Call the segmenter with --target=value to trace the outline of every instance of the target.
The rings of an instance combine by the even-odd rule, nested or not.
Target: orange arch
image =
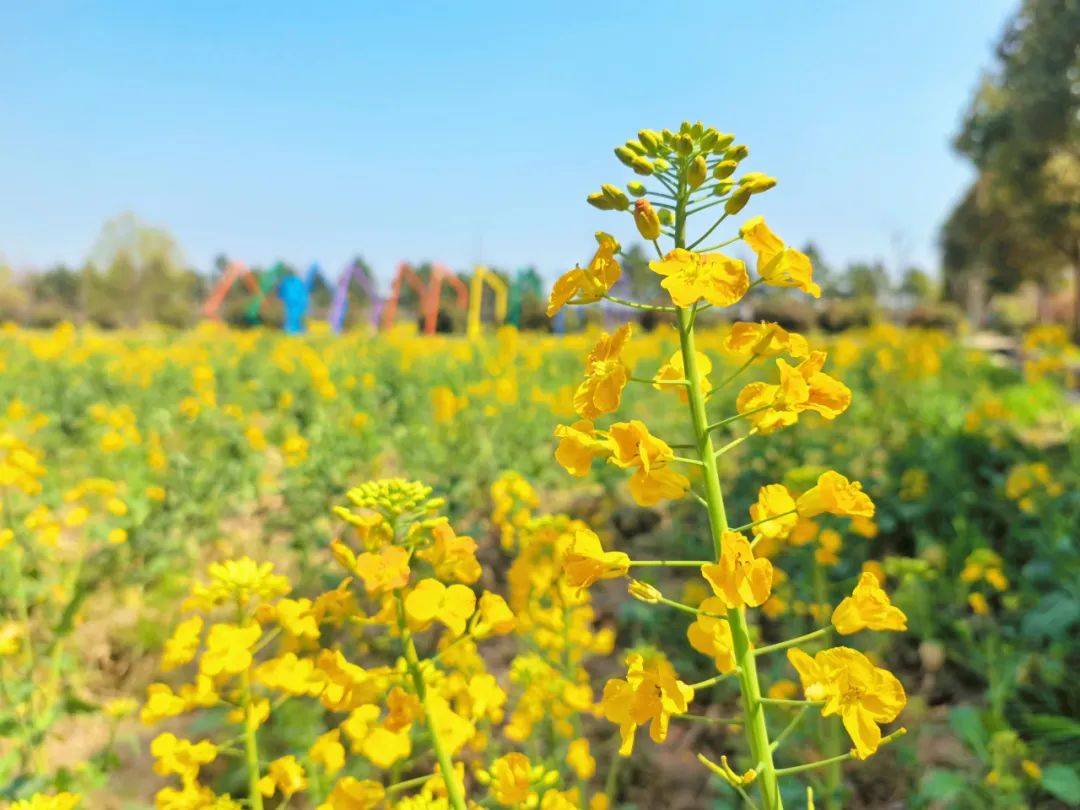
[[[202,312],[205,317],[216,319],[220,308],[228,292],[238,279],[242,278],[253,295],[259,291],[259,285],[257,280],[246,264],[238,261],[232,261],[227,265],[224,273],[203,305]]]

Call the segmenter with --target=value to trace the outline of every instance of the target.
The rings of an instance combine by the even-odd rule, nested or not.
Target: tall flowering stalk
[[[630,325],[602,338],[586,359],[585,376],[573,399],[580,421],[556,428],[558,461],[574,476],[585,476],[596,457],[631,471],[630,492],[637,503],[648,507],[662,500],[693,496],[708,513],[711,560],[635,560],[623,551],[605,551],[594,533],[580,532],[564,558],[564,574],[572,584],[585,588],[598,580],[626,576],[632,567],[698,569],[714,594],[695,607],[670,600],[652,585],[631,579],[628,592],[640,601],[675,608],[694,617],[686,635],[693,648],[713,658],[720,674],[696,684],[683,683],[663,654],[629,654],[627,677],[607,682],[601,703],[605,717],[620,726],[623,756],[631,753],[637,727],[648,723],[653,741],[664,741],[670,721],[686,715],[698,692],[731,677],[739,683],[747,757],[743,772],[700,755],[698,760],[728,783],[752,807],[755,782],[763,809],[782,809],[781,778],[869,755],[904,730],[883,737],[879,724],[894,720],[907,700],[898,679],[852,648],[838,645],[811,655],[799,648],[835,632],[844,635],[866,629],[904,630],[906,619],[869,572],[836,608],[830,624],[793,639],[761,646],[746,610],[766,604],[778,575],[769,557],[778,553],[798,522],[825,514],[864,519],[874,515],[873,503],[858,484],[833,471],[824,472],[813,487],[797,495],[780,483],[763,486],[744,526],[731,526],[717,460],[745,440],[789,427],[810,410],[831,421],[847,409],[852,395],[845,385],[823,371],[826,353],[811,350],[806,339],[770,323],[734,323],[723,348],[743,360],[737,371],[715,386],[709,378],[713,361],[695,346],[695,322],[703,310],[733,306],[758,285],[794,288],[819,297],[809,258],[778,239],[760,216],[747,220],[734,237],[708,246],[712,233],[777,181],[756,171],[733,178],[749,150],[713,128],[684,122],[678,132],[645,130],[614,152],[623,163],[651,183],[629,182],[627,192],[610,184],[588,197],[594,207],[631,213],[639,234],[654,245],[658,259],[650,263],[672,305],[629,301],[609,294],[621,275],[619,243],[607,233],[597,233],[598,250],[587,266],[571,269],[555,283],[547,308],[550,317],[566,305],[584,305],[602,300],[674,316],[680,348],[653,377],[636,377],[621,356],[632,332]],[[693,440],[677,449],[636,419],[599,428],[595,421],[618,410],[624,388],[635,380],[664,392],[675,392],[687,407]],[[854,744],[850,751],[815,762],[778,766],[780,747],[814,707],[825,717],[839,715]],[[759,678],[758,658],[784,649],[803,683],[804,700],[769,697]],[[777,377],[744,385],[737,398],[737,413],[720,418],[709,415],[709,397],[759,361],[775,357]],[[757,255],[757,278],[752,281],[744,262],[716,251],[741,239]],[[711,223],[691,235],[690,218],[706,212]],[[724,441],[713,436],[742,425],[749,429]],[[671,239],[671,250],[661,250],[660,238]],[[700,479],[699,492],[684,471]],[[779,734],[770,729],[787,716]]]

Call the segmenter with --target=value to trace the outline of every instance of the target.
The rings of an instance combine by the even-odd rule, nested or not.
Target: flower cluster
[[[601,701],[603,716],[620,728],[622,755],[632,753],[637,728],[646,724],[653,742],[665,741],[671,721],[690,715],[691,704],[729,676],[739,684],[749,768],[740,775],[724,757],[719,765],[702,755],[698,758],[753,806],[744,788],[756,782],[763,808],[780,808],[779,778],[852,758],[864,759],[903,731],[883,736],[880,725],[894,721],[907,700],[899,680],[853,648],[839,645],[809,653],[802,648],[834,632],[845,637],[864,630],[904,631],[908,619],[891,601],[874,570],[865,570],[849,594],[834,607],[829,624],[795,638],[763,646],[746,610],[759,607],[772,616],[784,609],[772,589],[788,580],[774,562],[787,549],[817,539],[816,566],[836,564],[842,539],[836,529],[820,527],[816,519],[826,515],[850,519],[856,532],[873,536],[875,506],[860,484],[833,470],[822,471],[810,485],[793,490],[779,482],[762,486],[745,525],[732,527],[724,500],[718,458],[745,441],[791,427],[807,413],[831,421],[849,409],[851,389],[824,370],[827,356],[803,337],[772,323],[734,323],[721,348],[742,364],[719,383],[710,378],[717,364],[695,341],[699,313],[734,305],[758,285],[791,288],[820,297],[809,258],[780,239],[758,215],[744,222],[733,240],[699,248],[719,225],[777,182],[756,171],[732,178],[748,151],[730,136],[698,123],[685,123],[676,131],[643,130],[615,152],[621,161],[652,184],[634,180],[623,190],[608,184],[588,199],[598,209],[631,213],[639,234],[655,246],[658,258],[649,264],[670,304],[637,303],[610,294],[620,274],[617,241],[605,235],[588,270],[576,267],[559,279],[549,303],[549,313],[605,298],[614,303],[674,316],[680,347],[653,375],[635,376],[628,360],[632,329],[629,324],[601,337],[586,357],[584,376],[572,400],[580,420],[556,427],[556,459],[572,476],[585,476],[596,457],[632,472],[628,487],[635,502],[644,507],[692,494],[707,512],[713,560],[638,560],[623,550],[609,550],[589,528],[576,527],[562,561],[564,582],[581,591],[602,580],[624,578],[633,570],[696,569],[708,588],[695,605],[669,599],[655,583],[631,578],[628,593],[640,602],[674,608],[694,617],[686,632],[691,647],[712,659],[719,674],[699,683],[685,683],[662,651],[634,651],[626,657],[626,677],[608,680]],[[663,392],[674,391],[687,408],[693,437],[684,456],[638,418],[599,427],[595,421],[619,410],[626,386],[639,381]],[[853,743],[850,753],[785,768],[775,765],[776,750],[811,707],[819,707],[822,717],[839,716]],[[802,681],[804,701],[761,692],[756,658],[783,649]],[[711,397],[756,363],[768,359],[776,361],[773,378],[746,383],[736,397],[736,414],[715,420],[708,413]],[[764,715],[774,709],[802,708],[774,742]],[[717,220],[695,239],[687,234],[689,215],[722,205]],[[757,256],[754,281],[743,261],[716,250],[739,239]],[[718,447],[713,444],[716,431],[737,429],[743,423],[749,430]],[[657,240],[670,237],[673,247],[664,253]]]

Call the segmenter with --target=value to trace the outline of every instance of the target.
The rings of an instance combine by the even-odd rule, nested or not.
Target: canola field
[[[1080,618],[1080,412],[1072,395],[1077,350],[1055,326],[1031,330],[1016,361],[975,350],[964,337],[885,325],[837,335],[805,334],[738,316],[759,292],[820,297],[809,256],[785,244],[758,215],[711,236],[777,181],[757,171],[733,177],[749,150],[711,127],[685,122],[677,132],[644,130],[614,153],[639,178],[589,195],[593,207],[625,216],[656,252],[648,301],[620,296],[620,242],[599,231],[595,255],[554,282],[546,311],[610,303],[627,317],[565,336],[504,330],[470,337],[418,335],[409,325],[378,334],[284,336],[264,329],[92,333],[64,325],[50,332],[0,331],[0,735],[0,802],[13,810],[94,808],[394,810],[718,808],[1008,808],[1080,806],[1075,636]],[[737,242],[756,257],[751,264],[719,250]]]
[[[727,683],[718,683],[690,721],[673,716],[663,745],[641,740],[627,763],[617,760],[618,734],[599,708],[605,679],[625,669],[615,649],[653,656],[665,650],[686,682],[700,682],[715,672],[711,658],[668,640],[685,636],[694,616],[621,599],[626,585],[603,581],[559,608],[552,592],[558,546],[581,525],[593,529],[605,545],[643,559],[709,556],[705,511],[691,497],[640,508],[618,466],[594,464],[582,480],[569,477],[554,458],[553,427],[573,423],[575,381],[599,333],[554,337],[505,330],[482,340],[419,336],[405,327],[389,335],[291,337],[208,326],[188,335],[8,331],[0,337],[3,391],[2,460],[5,621],[0,629],[4,783],[12,794],[57,785],[90,797],[90,807],[135,807],[195,775],[222,794],[245,792],[235,702],[187,666],[212,608],[235,597],[261,619],[249,637],[210,636],[206,643],[251,675],[262,758],[292,751],[294,806],[315,806],[348,774],[374,785],[371,774],[430,775],[433,756],[407,734],[411,700],[402,690],[383,694],[396,662],[385,638],[363,627],[372,605],[357,605],[334,544],[339,538],[362,550],[371,522],[337,514],[366,481],[420,480],[446,503],[431,510],[450,522],[414,529],[435,534],[436,569],[461,554],[461,579],[504,599],[518,618],[514,629],[487,644],[459,643],[442,658],[461,717],[461,759],[490,768],[499,751],[525,750],[531,792],[576,787],[638,806],[691,806],[702,790],[721,808],[727,790],[693,761],[697,751],[718,762],[738,734],[725,720],[737,704]],[[764,640],[811,632],[865,570],[881,578],[908,618],[908,632],[875,640],[871,653],[898,673],[909,695],[902,721],[911,732],[869,761],[850,788],[864,807],[900,797],[979,802],[1003,792],[1018,806],[1046,793],[1041,780],[1067,767],[1078,737],[1067,663],[1075,658],[1078,417],[1054,368],[1012,369],[941,334],[881,327],[824,340],[831,370],[854,392],[848,413],[833,422],[807,415],[797,429],[743,442],[720,459],[733,521],[745,522],[765,478],[800,492],[827,466],[862,484],[877,506],[874,518],[807,522],[770,552],[785,559],[786,578],[774,584],[758,630]],[[630,384],[620,411],[678,439],[684,407],[676,394]],[[651,379],[679,345],[673,328],[631,337],[624,356],[636,376]],[[641,578],[683,604],[698,605],[710,595],[706,580],[676,575],[680,569],[644,569]],[[745,362],[723,349],[731,328],[705,325],[698,338],[719,381]],[[794,698],[798,676],[781,654],[768,664],[773,697]],[[808,750],[845,749],[834,737],[815,738],[808,723],[788,744]],[[735,413],[734,384],[709,398],[717,413]],[[350,694],[349,666],[364,667],[368,694]],[[318,690],[337,677],[344,684],[333,698]],[[746,381],[767,374],[768,361],[745,371]],[[389,712],[364,712],[385,697]],[[149,741],[161,766],[150,772]],[[186,738],[214,740],[177,749]]]

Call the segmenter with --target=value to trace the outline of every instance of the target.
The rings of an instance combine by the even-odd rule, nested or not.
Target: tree
[[[179,326],[192,322],[197,306],[197,298],[203,286],[198,275],[184,268],[181,250],[173,236],[165,230],[148,226],[131,213],[124,213],[106,222],[89,255],[89,272],[84,272],[88,313],[96,322],[110,326],[133,326],[143,321],[148,320]]]
[[[988,288],[1008,289],[1027,279],[1048,290],[1068,268],[1074,277],[1074,328],[1080,337],[1080,95],[1075,89],[1080,62],[1077,33],[1080,29],[1080,0],[1025,0],[1020,10],[1009,22],[996,51],[997,70],[985,76],[972,101],[955,142],[956,149],[974,163],[979,175],[946,223],[943,232],[944,264],[953,290],[972,285],[961,277],[969,275]]]

